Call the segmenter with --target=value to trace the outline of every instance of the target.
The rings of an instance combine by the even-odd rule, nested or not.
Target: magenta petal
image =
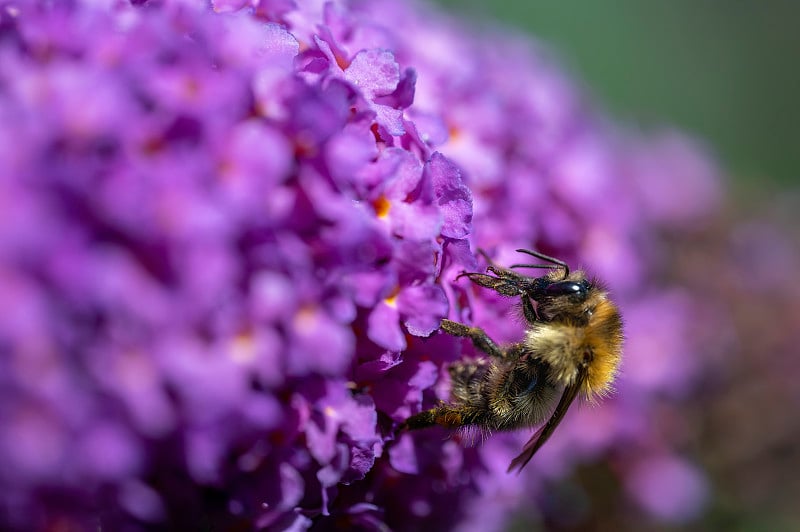
[[[424,361],[419,363],[413,376],[409,379],[408,384],[412,389],[423,390],[431,387],[437,380],[439,373],[438,369],[435,364],[429,361]]]
[[[224,18],[226,31],[221,35],[219,44],[222,49],[223,55],[227,60],[239,65],[258,64],[269,69],[281,70],[287,72],[291,71],[293,62],[299,51],[299,44],[296,38],[280,25],[273,23],[265,24],[241,13],[241,15]],[[215,7],[218,11],[222,0],[217,0]],[[242,3],[239,1],[228,4]]]
[[[439,244],[432,239],[419,241],[403,240],[396,248],[394,264],[399,275],[400,286],[413,286],[422,283],[429,283],[434,275],[437,259],[440,252]]]
[[[376,98],[376,103],[384,104],[394,108],[403,109],[410,107],[413,102],[415,93],[415,87],[417,75],[414,69],[409,68],[403,71],[399,82],[394,92],[387,96]]]
[[[421,392],[415,399],[417,400],[405,401],[409,391],[408,381],[403,380],[387,378],[380,381],[380,391],[373,396],[378,410],[385,413],[392,419],[399,423],[407,417],[411,415],[414,406],[418,410],[421,399]]]
[[[373,467],[376,459],[375,453],[371,448],[367,449],[359,447],[353,447],[351,450],[352,454],[349,466],[350,473],[345,480],[351,482],[354,480],[362,480],[365,476]]]
[[[363,381],[377,380],[382,377],[389,370],[402,362],[402,358],[397,352],[387,351],[380,356],[377,360],[371,360],[359,365],[356,369],[355,379]]]
[[[400,326],[399,312],[396,306],[390,305],[384,302],[379,302],[369,315],[367,336],[375,343],[389,350],[399,352],[406,348],[406,341]]]
[[[338,423],[326,416],[318,422],[314,421],[309,422],[305,429],[305,435],[310,453],[320,464],[327,464],[332,460],[336,453],[336,434],[338,430]]]
[[[87,468],[100,478],[111,480],[127,476],[137,470],[141,462],[140,450],[136,444],[136,440],[132,438],[128,430],[110,423],[106,423],[95,427],[88,433],[81,435],[79,446],[81,450],[80,455],[74,458],[82,460]]]
[[[430,361],[420,361],[416,359],[410,359],[389,372],[376,388],[373,397],[378,410],[384,412],[397,421],[401,421],[407,417],[419,411],[422,405],[423,391],[429,389],[436,383],[439,376],[439,371],[437,365]]]
[[[280,507],[284,509],[290,509],[297,505],[302,497],[304,492],[304,482],[297,470],[286,463],[282,463],[279,468],[280,472],[280,478],[281,500]]]
[[[448,139],[450,134],[446,125],[441,116],[412,109],[407,112],[413,119],[412,125],[416,130],[420,140],[428,146],[435,148],[445,143]]]
[[[442,225],[442,219],[439,209],[434,206],[422,205],[415,203],[396,202],[392,206],[390,214],[392,223],[393,232],[398,236],[412,240],[422,240],[435,238],[440,232]]]
[[[266,38],[263,45],[260,49],[256,49],[258,59],[269,65],[278,65],[286,67],[291,67],[294,59],[297,55],[299,51],[299,43],[295,37],[278,24],[271,23],[265,25],[265,30]]]
[[[442,230],[442,235],[452,238],[462,238],[470,233],[472,226],[472,197],[471,193],[462,180],[461,172],[456,165],[444,156],[438,152],[433,154],[425,167],[425,171],[431,181],[436,199],[444,218],[444,224]]]
[[[233,130],[229,138],[228,151],[224,154],[227,158],[225,162],[242,172],[242,176],[223,176],[227,179],[233,178],[256,180],[263,180],[266,184],[271,185],[282,181],[286,178],[292,162],[289,156],[289,143],[283,134],[271,127],[257,121],[253,120],[242,123]],[[261,190],[263,195],[267,190]]]
[[[358,442],[362,445],[370,445],[379,441],[379,437],[376,433],[377,415],[373,400],[367,396],[361,395],[355,397],[349,401],[342,414],[342,431],[346,434],[353,440]]]
[[[394,469],[400,472],[410,474],[417,474],[419,470],[414,441],[409,433],[403,433],[400,437],[389,450],[390,463]]]
[[[392,93],[397,87],[400,80],[400,73],[399,66],[392,53],[385,50],[374,49],[358,52],[345,72],[345,78],[357,86],[368,99]]]
[[[320,482],[323,488],[328,488],[338,483],[349,463],[349,446],[343,443],[338,443],[335,448],[335,452],[330,461],[316,473],[317,478]]]
[[[392,136],[399,136],[405,134],[405,129],[402,117],[404,111],[387,106],[375,104],[372,107],[376,114],[376,121],[388,131]]]
[[[452,264],[460,266],[463,271],[476,271],[478,267],[477,261],[469,243],[466,239],[455,239],[446,241],[443,247],[445,261],[447,266]]]
[[[337,323],[320,310],[301,310],[293,321],[293,341],[288,358],[288,372],[292,375],[305,375],[311,373],[317,373],[325,375],[341,375],[349,366],[353,355],[354,339],[350,328]]]
[[[330,167],[334,178],[343,183],[353,183],[358,180],[361,169],[377,157],[378,153],[374,136],[368,128],[349,128],[331,140],[326,147],[326,162]]]
[[[242,8],[247,4],[250,3],[250,0],[211,0],[211,5],[215,12],[221,13],[225,13],[235,11],[237,11]]]
[[[365,272],[359,272],[348,275],[343,281],[343,286],[347,288],[351,294],[356,304],[365,307],[373,307],[384,296],[390,292],[391,288],[396,285],[397,281],[393,273],[384,269]]]
[[[448,312],[449,304],[443,290],[440,286],[431,284],[414,286],[401,291],[398,297],[398,308],[405,319],[404,323],[412,335],[419,336],[428,336],[439,328],[442,318],[446,316]]]
[[[384,171],[383,175],[384,193],[388,198],[395,200],[405,200],[410,197],[418,186],[422,177],[423,167],[418,158],[406,151],[396,148],[388,148],[381,154],[381,158],[375,166]]]

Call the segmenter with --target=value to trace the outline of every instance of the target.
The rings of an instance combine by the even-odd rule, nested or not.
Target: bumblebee
[[[609,393],[620,363],[623,340],[622,321],[618,308],[609,298],[606,289],[595,279],[589,279],[583,271],[571,271],[565,262],[533,250],[517,249],[548,264],[516,264],[505,269],[489,261],[488,273],[466,272],[461,274],[477,285],[491,289],[505,297],[519,297],[527,328],[523,341],[500,347],[482,329],[444,319],[440,329],[450,335],[469,338],[478,349],[489,355],[488,359],[456,361],[449,366],[452,401],[412,416],[403,423],[402,429],[419,429],[435,425],[451,428],[475,428],[486,432],[510,430],[541,425],[510,464],[508,471],[521,470],[552,434],[578,395],[592,401]],[[550,272],[540,277],[529,277],[516,272],[514,268],[548,268]]]

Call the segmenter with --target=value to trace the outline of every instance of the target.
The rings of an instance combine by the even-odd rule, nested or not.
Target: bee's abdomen
[[[455,399],[470,404],[477,405],[486,401],[486,377],[490,367],[488,362],[480,360],[453,363],[449,368],[452,383],[451,392]]]
[[[503,370],[499,366],[493,375],[491,410],[495,428],[501,430],[505,430],[534,425],[543,421],[549,413],[551,403],[555,396],[556,390],[553,384],[549,381],[546,369],[539,361],[533,358],[529,358]]]

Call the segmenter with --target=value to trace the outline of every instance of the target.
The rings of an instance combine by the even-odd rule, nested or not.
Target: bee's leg
[[[483,329],[476,327],[470,327],[466,325],[446,319],[443,319],[441,323],[441,329],[451,335],[459,337],[467,337],[471,339],[475,347],[491,356],[503,358],[507,355],[492,339],[488,337]]]
[[[531,283],[530,278],[523,277],[513,271],[494,266],[490,266],[486,269],[496,275],[491,275],[475,272],[463,272],[457,277],[459,278],[463,276],[468,278],[474,283],[480,286],[491,289],[503,296],[511,297],[524,295],[529,288]]]
[[[477,248],[477,253],[483,257],[487,264],[487,270],[492,272],[501,277],[506,276],[519,277],[518,273],[511,270],[503,267],[494,262],[494,260],[490,257],[486,251],[481,248]]]
[[[414,430],[428,427],[438,425],[448,428],[458,428],[466,425],[475,423],[479,414],[475,409],[463,406],[459,407],[444,404],[426,411],[421,412],[410,417],[400,426],[399,430]]]
[[[532,302],[531,298],[523,295],[521,299],[523,314],[525,318],[528,323],[533,323],[538,321],[538,316]]]

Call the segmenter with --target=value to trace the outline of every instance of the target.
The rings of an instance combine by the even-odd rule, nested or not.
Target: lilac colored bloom
[[[654,515],[668,521],[679,523],[689,521],[701,511],[707,496],[708,489],[702,474],[689,464],[674,457],[667,456],[659,458],[652,458],[636,467],[630,474],[627,487],[633,498]]]
[[[177,529],[245,527],[298,530],[348,527],[500,529],[512,511],[542,495],[544,480],[562,478],[576,465],[635,442],[642,456],[662,456],[651,414],[657,396],[685,391],[704,367],[687,331],[695,301],[658,283],[659,232],[697,220],[718,202],[718,177],[702,154],[676,135],[653,141],[623,137],[590,110],[568,78],[528,41],[497,35],[476,37],[457,22],[420,5],[390,2],[296,2],[285,0],[134,2],[6,2],[0,6],[0,436],[0,527],[14,529],[161,526]],[[509,317],[509,302],[456,277],[484,266],[474,254],[480,246],[503,265],[515,262],[515,247],[537,248],[572,262],[582,258],[609,284],[631,318],[627,332],[633,353],[615,399],[588,413],[572,414],[526,476],[506,476],[505,467],[527,434],[498,436],[482,447],[468,447],[469,433],[446,438],[440,429],[394,437],[403,419],[448,397],[447,363],[475,353],[471,343],[435,333],[443,317],[479,324],[500,342],[519,339],[521,325]],[[701,474],[674,461],[637,469],[626,482],[646,509],[667,520],[697,511],[678,496],[665,508],[652,503],[652,476],[661,473],[700,494]]]

